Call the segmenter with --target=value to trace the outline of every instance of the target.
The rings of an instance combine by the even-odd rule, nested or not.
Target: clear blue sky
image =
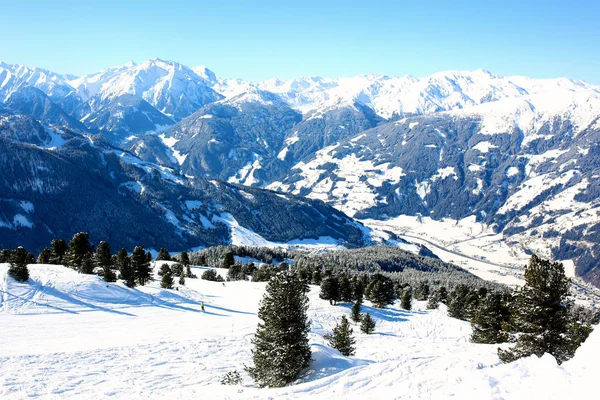
[[[175,60],[190,66],[204,64],[221,76],[256,80],[274,77],[287,78],[306,75],[335,77],[369,73],[423,76],[440,70],[484,68],[503,75],[521,74],[536,77],[568,77],[600,84],[600,1],[554,0],[456,1],[300,0],[261,1],[195,0],[182,1],[124,0],[87,1],[59,0],[0,0],[2,34],[0,38],[0,60],[47,68],[59,72],[81,75],[132,60],[137,62],[156,57]]]

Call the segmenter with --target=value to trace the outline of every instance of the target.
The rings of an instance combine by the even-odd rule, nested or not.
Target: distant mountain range
[[[220,191],[240,190],[241,185],[278,191],[287,199],[306,203],[302,198],[321,200],[352,217],[383,219],[405,214],[460,219],[473,215],[504,235],[506,241],[527,251],[541,252],[558,259],[575,259],[577,274],[600,285],[600,182],[600,87],[569,79],[533,79],[525,77],[503,77],[483,70],[442,72],[423,78],[368,75],[337,79],[314,77],[256,82],[221,78],[205,67],[190,68],[175,62],[156,59],[139,64],[129,63],[80,78],[39,69],[0,63],[0,107],[6,151],[1,159],[14,163],[17,152],[26,151],[35,159],[47,153],[64,154],[64,146],[50,151],[47,144],[68,131],[74,136],[66,142],[70,155],[76,143],[104,141],[99,150],[78,150],[78,167],[85,171],[102,170],[101,164],[89,161],[108,151],[123,162],[122,153],[135,160],[136,167],[157,178],[166,170],[180,178],[157,184],[157,192],[176,184],[178,196],[191,200],[187,191],[197,182],[219,181]],[[360,244],[355,230],[340,231],[331,221],[346,217],[328,208],[322,223],[328,226],[323,232],[310,232],[309,238],[338,230],[337,239]],[[13,224],[13,210],[0,215],[0,224],[15,234],[39,228],[41,223],[31,222],[35,228]],[[153,191],[137,190],[142,175],[128,176],[113,183],[137,189],[136,201],[145,202]],[[230,233],[218,240],[187,232],[188,239],[171,238],[180,246],[231,240]],[[27,134],[11,128],[16,125],[40,126],[49,136],[43,141],[39,133],[24,141]],[[258,206],[242,195],[238,202],[251,210]],[[292,233],[267,236],[288,241],[301,232]],[[29,201],[27,195],[14,192],[10,201]],[[267,199],[282,198],[270,191],[258,191]],[[184,216],[173,211],[182,225]],[[108,185],[108,191],[123,192]],[[14,184],[5,180],[0,186]]]

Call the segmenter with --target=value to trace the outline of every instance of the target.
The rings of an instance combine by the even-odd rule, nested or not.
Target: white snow
[[[256,329],[258,304],[266,284],[240,281],[221,283],[188,278],[185,286],[176,285],[178,290],[161,290],[158,279],[144,287],[128,288],[121,283],[107,283],[97,276],[80,274],[66,267],[51,265],[30,265],[30,282],[19,284],[7,275],[8,264],[0,264],[0,397],[7,399],[34,398],[167,398],[171,399],[212,398],[218,399],[275,398],[438,399],[443,398],[488,399],[584,398],[595,391],[596,358],[600,347],[600,330],[596,330],[578,351],[574,359],[558,367],[551,356],[531,357],[504,366],[497,358],[496,346],[469,343],[470,323],[447,317],[444,304],[437,310],[425,310],[425,302],[415,302],[413,311],[401,310],[397,304],[377,310],[367,301],[362,311],[371,313],[377,323],[375,334],[365,335],[355,325],[356,355],[348,358],[328,346],[323,334],[330,333],[342,315],[349,315],[350,304],[332,306],[319,298],[319,287],[310,286],[308,318],[312,321],[309,336],[313,358],[311,366],[295,384],[279,389],[255,388],[242,365],[251,365],[251,339]],[[221,376],[232,370],[240,371],[243,379],[242,386],[224,386],[219,383]],[[199,277],[206,268],[195,266],[191,269]],[[206,313],[200,310],[200,302],[205,304]],[[223,277],[227,270],[217,270]]]
[[[492,149],[498,148],[498,146],[492,145],[490,142],[486,141],[485,141],[477,143],[474,147],[473,145],[473,149],[477,150],[482,153],[487,153]]]

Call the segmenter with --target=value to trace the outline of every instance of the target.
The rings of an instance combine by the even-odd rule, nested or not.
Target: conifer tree
[[[180,275],[178,283],[183,286],[185,285],[185,274],[183,271]]]
[[[404,289],[401,299],[401,307],[406,310],[411,310],[412,306],[412,294],[409,286],[409,288]]]
[[[66,259],[69,266],[77,270],[81,271],[83,264],[84,259],[88,256],[90,256],[92,249],[89,238],[89,234],[85,232],[81,232],[75,234],[69,244],[69,250]],[[89,265],[85,266],[89,268]]]
[[[174,282],[172,273],[170,268],[167,264],[163,264],[161,267],[162,276],[161,281],[161,287],[165,289],[172,289],[173,287],[173,282]]]
[[[429,285],[425,282],[423,281],[418,284],[415,290],[414,295],[415,299],[421,301],[427,300],[429,296],[430,288],[429,290]]]
[[[361,319],[361,323],[360,327],[361,331],[367,334],[371,334],[375,329],[376,324],[374,320],[369,313],[364,314]]]
[[[517,291],[515,302],[515,321],[518,329],[521,333],[518,337],[514,348],[507,350],[498,349],[498,353],[501,360],[505,362],[510,362],[522,357],[526,357],[534,354],[541,357],[545,352],[553,355],[559,364],[573,356],[575,349],[570,339],[569,324],[569,310],[572,305],[569,296],[570,281],[565,275],[562,263],[545,260],[533,255],[525,271],[525,285]]]
[[[141,246],[136,246],[132,254],[131,259],[131,266],[133,269],[137,283],[143,287],[151,278],[152,269],[146,255],[144,248]]]
[[[156,261],[171,261],[171,257],[167,249],[165,248],[161,248],[156,258]]]
[[[356,323],[360,322],[361,318],[361,313],[360,315],[361,307],[361,301],[360,299],[355,301],[351,310],[351,319]]]
[[[365,291],[366,297],[372,302],[375,307],[382,308],[389,304],[393,304],[395,297],[393,281],[388,277],[379,273],[376,273],[371,276],[370,282]]]
[[[319,268],[318,268],[313,271],[311,279],[311,283],[315,285],[320,285],[322,280],[321,272]]]
[[[116,255],[116,265],[119,271],[120,275],[120,279],[124,280],[126,285],[129,287],[135,287],[135,272],[132,267],[130,258],[127,253],[126,249],[122,248]]]
[[[222,264],[222,268],[226,268],[227,269],[234,265],[235,261],[234,255],[233,252],[229,251],[223,256]]]
[[[61,239],[55,239],[51,241],[51,252],[50,263],[53,264],[62,265],[64,261],[65,256],[68,250],[68,247],[65,241]]]
[[[84,254],[81,261],[81,265],[79,269],[79,272],[85,274],[93,274],[95,265],[93,260],[92,257],[91,253],[87,252],[89,253],[84,253]]]
[[[311,352],[308,340],[308,333],[310,329],[310,323],[307,316],[308,298],[304,290],[304,285],[295,272],[280,272],[269,281],[266,288],[266,292],[260,305],[258,316],[263,321],[258,324],[255,336],[252,341],[254,347],[252,351],[254,366],[246,369],[259,387],[281,387],[288,384],[297,378],[302,371],[310,365],[311,357]]]
[[[188,253],[186,251],[182,251],[180,255],[180,261],[183,266],[188,267],[190,266],[190,261]]]
[[[110,246],[107,242],[101,241],[96,249],[95,256],[94,256],[96,263],[99,267],[103,269],[103,277],[106,282],[116,282],[116,274],[111,270],[112,264],[112,260]]]
[[[172,273],[171,267],[167,263],[163,263],[160,268],[158,272],[157,271],[158,276],[162,277],[163,276],[166,274]]]
[[[12,254],[12,250],[8,249],[3,249],[1,250],[0,251],[0,263],[6,263],[10,262],[10,259]]]
[[[339,300],[339,289],[337,277],[333,276],[329,276],[323,279],[322,278],[320,289],[321,289],[319,297],[324,300],[329,300],[330,304],[333,305]]]
[[[439,293],[440,292],[436,291],[429,296],[426,308],[431,310],[433,309],[437,309],[439,306]]]
[[[28,252],[22,247],[18,247],[17,249],[11,252],[10,261],[10,265],[8,270],[8,274],[16,280],[20,282],[24,282],[28,281],[29,277],[29,271],[27,266],[30,256]]]
[[[329,341],[330,346],[338,350],[342,355],[347,356],[353,356],[355,353],[355,347],[356,339],[352,336],[353,330],[350,325],[346,316],[342,316],[341,321],[333,330],[333,334],[327,334],[323,337]]]
[[[352,301],[352,289],[351,284],[349,278],[345,275],[343,275],[339,280],[339,297],[342,302],[348,302]]]
[[[503,310],[502,297],[499,293],[489,293],[483,300],[474,313],[471,321],[473,330],[471,337],[471,341],[477,343],[502,343],[508,340],[508,335],[503,329],[506,314]]]
[[[239,263],[234,263],[229,269],[227,274],[227,278],[229,281],[233,281],[244,280],[245,277],[242,272],[242,265]]]
[[[51,255],[51,250],[46,248],[44,248],[40,253],[38,256],[38,261],[37,259],[38,264],[48,264],[50,263]]]

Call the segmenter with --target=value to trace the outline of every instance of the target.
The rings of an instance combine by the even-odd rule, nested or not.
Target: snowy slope
[[[256,389],[243,369],[243,364],[251,364],[250,342],[258,321],[256,314],[265,283],[237,282],[219,283],[190,278],[179,290],[162,290],[156,281],[147,286],[130,289],[119,283],[107,284],[98,277],[81,275],[63,266],[30,265],[31,283],[18,284],[6,275],[7,264],[0,264],[0,386],[0,397],[11,400],[32,397],[55,398],[95,398],[107,396],[118,399],[255,398],[283,398],[438,399],[447,398],[508,399],[543,398],[530,396],[536,387],[546,394],[580,392],[590,387],[600,335],[595,331],[573,359],[558,368],[551,357],[525,359],[509,365],[499,365],[495,345],[472,344],[468,340],[471,330],[469,323],[447,317],[444,309],[429,311],[419,302],[411,312],[402,310],[396,305],[380,310],[364,305],[363,310],[371,313],[377,322],[376,332],[370,336],[360,333],[356,326],[357,351],[355,357],[345,357],[328,347],[323,335],[331,330],[341,316],[349,313],[349,305],[332,306],[318,298],[319,287],[311,286],[309,316],[311,323],[310,341],[314,360],[310,369],[294,385],[279,389]],[[236,368],[244,378],[243,386],[223,386],[218,383],[221,376]],[[193,267],[193,273],[201,274],[204,267]],[[206,313],[200,312],[200,302],[205,302]]]

